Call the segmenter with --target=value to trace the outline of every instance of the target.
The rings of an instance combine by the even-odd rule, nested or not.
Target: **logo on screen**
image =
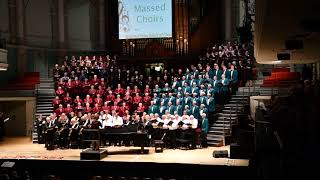
[[[119,22],[119,31],[126,32],[128,32],[130,30],[129,23],[130,19],[129,18],[129,13],[126,9],[124,3],[123,4],[122,0],[119,0],[118,2],[118,6]]]

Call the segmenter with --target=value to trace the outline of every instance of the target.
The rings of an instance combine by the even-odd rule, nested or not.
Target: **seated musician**
[[[79,124],[80,128],[88,128],[91,122],[90,123],[90,119],[87,114],[84,114],[80,119],[80,120]]]
[[[50,115],[50,122],[48,127],[51,128],[56,128],[60,126],[60,125],[55,113],[54,113]]]
[[[113,127],[118,128],[122,126],[123,125],[123,121],[122,117],[119,116],[119,111],[115,111],[115,113],[113,117]]]
[[[102,129],[107,128],[109,128],[113,126],[113,117],[109,114],[106,113],[105,116],[105,118],[102,123]]]
[[[99,116],[97,115],[92,115],[90,127],[89,125],[90,130],[91,129],[101,129],[102,127],[102,125],[100,121],[98,121]]]
[[[69,120],[65,113],[62,113],[59,118],[58,121],[59,122],[61,127],[66,127],[68,125],[69,121]]]
[[[99,113],[98,122],[99,120],[102,125],[103,123],[103,122],[106,118],[107,115],[106,115],[104,111],[100,111]]]
[[[128,110],[126,110],[125,113],[124,112],[122,119],[123,117],[123,121],[124,125],[128,125],[128,124],[130,121],[131,116],[130,115]]]
[[[78,117],[73,117],[70,121],[70,123],[69,128],[74,129],[78,129],[79,126]]]

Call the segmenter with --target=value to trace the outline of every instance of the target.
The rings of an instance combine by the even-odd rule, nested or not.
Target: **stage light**
[[[271,61],[274,62],[271,64],[281,64],[283,62],[280,60]]]

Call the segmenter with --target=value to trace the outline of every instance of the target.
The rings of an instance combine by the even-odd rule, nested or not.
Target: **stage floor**
[[[110,162],[114,161],[121,162],[141,162],[164,163],[196,164],[203,165],[212,165],[235,166],[248,166],[250,160],[244,159],[214,158],[212,156],[212,152],[215,150],[227,150],[229,152],[230,146],[218,147],[212,147],[200,149],[191,150],[169,149],[164,149],[163,153],[155,153],[154,147],[148,147],[144,148],[149,152],[146,154],[139,154],[140,147],[119,147],[111,146],[106,148],[108,151],[108,156],[100,161]],[[80,160],[80,155],[81,149],[60,149],[49,151],[45,149],[43,144],[32,144],[30,137],[17,137],[15,138],[6,138],[0,142],[0,159],[37,159],[60,160]]]

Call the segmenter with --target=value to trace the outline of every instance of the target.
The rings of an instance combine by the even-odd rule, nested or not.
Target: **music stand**
[[[81,152],[80,153],[80,159],[83,160],[100,160],[107,156],[107,150],[105,149],[101,149],[99,148],[100,144],[100,131],[97,129],[83,129],[82,133],[82,141],[83,143],[87,142],[91,142],[91,147],[86,149]]]

